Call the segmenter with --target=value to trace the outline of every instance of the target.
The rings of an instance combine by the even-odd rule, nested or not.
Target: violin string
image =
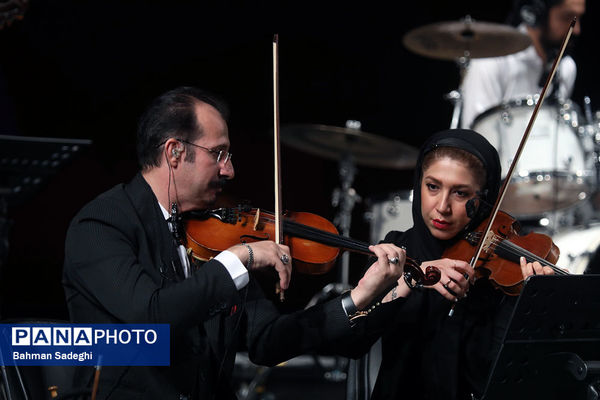
[[[368,249],[368,244],[352,238],[336,234],[289,220],[284,220],[284,231],[286,226],[290,232],[309,240],[313,240],[324,244],[362,252],[368,254],[372,254]],[[523,256],[529,260],[538,261],[541,265],[550,267],[558,275],[570,275],[565,271],[544,259],[532,253],[505,239],[499,239],[495,234],[492,240],[492,244],[512,255],[519,256]],[[260,222],[272,223],[275,219],[264,215],[260,217]],[[481,232],[473,232],[472,235],[478,241],[481,236]]]
[[[543,266],[547,266],[551,268],[559,275],[569,275],[569,273],[564,271],[558,267],[544,259],[528,251],[509,241],[503,239],[499,239],[495,236],[491,243],[497,246],[496,247],[501,249],[507,252],[512,255],[519,256],[524,256],[526,259],[536,261],[540,262]],[[473,236],[480,237],[480,233],[477,233]]]
[[[492,244],[501,249],[507,252],[512,255],[519,256],[524,256],[528,260],[538,261],[541,265],[550,267],[558,275],[569,275],[571,274],[563,270],[559,267],[536,255],[507,240],[503,239],[499,239],[495,234],[492,240]],[[473,237],[478,240],[481,236],[481,232],[474,232]]]
[[[283,231],[308,240],[334,247],[338,247],[349,250],[353,250],[374,257],[374,253],[369,250],[369,244],[358,240],[299,223],[288,219],[283,219]],[[418,284],[431,285],[436,284],[440,277],[430,279],[421,269],[418,261],[406,256],[406,261],[404,266],[405,270],[410,271],[413,278]],[[235,210],[234,215],[238,221],[242,215],[250,220],[255,214],[239,210]],[[259,222],[267,224],[275,222],[269,213],[259,217]]]
[[[324,241],[333,245],[343,247],[352,250],[364,252],[371,254],[367,247],[369,245],[355,239],[339,235],[293,221],[289,220],[284,220],[284,227],[290,228],[296,235],[303,235],[305,239],[311,240],[311,238],[318,242],[319,240]],[[261,222],[265,222],[269,223],[273,222],[273,218],[269,216],[261,216]]]
[[[290,220],[285,219],[284,222],[284,233],[287,227],[289,231],[297,235],[301,235],[306,239],[311,240],[336,247],[341,247],[346,249],[360,252],[367,255],[374,255],[369,249],[369,244],[353,238],[336,234]],[[264,215],[260,217],[260,222],[272,223],[273,219],[268,215]],[[407,256],[406,260],[414,266],[418,266],[419,263]]]

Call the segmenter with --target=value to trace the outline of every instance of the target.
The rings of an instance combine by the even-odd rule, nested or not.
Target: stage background
[[[275,1],[219,2],[145,1],[67,1],[32,0],[23,19],[0,31],[0,134],[90,139],[94,144],[49,180],[33,197],[8,207],[10,252],[1,272],[1,318],[67,318],[61,282],[64,237],[69,221],[82,205],[113,185],[130,179],[136,172],[134,137],[137,119],[153,97],[179,85],[194,85],[214,91],[228,100],[232,111],[230,131],[236,176],[221,204],[234,204],[244,199],[261,208],[272,209],[272,99],[271,42],[273,33],[280,34],[280,107],[282,124],[299,123],[344,126],[346,119],[360,120],[364,131],[392,138],[417,147],[432,133],[449,126],[452,107],[442,96],[459,85],[458,67],[452,62],[429,59],[411,53],[402,46],[402,36],[412,29],[433,22],[456,20],[468,14],[480,21],[503,22],[512,2],[422,0],[412,3],[316,1],[286,3]],[[332,190],[339,185],[337,163],[283,146],[283,201],[285,209],[314,212],[332,220],[337,210],[330,203]],[[582,23],[583,32],[573,54],[579,69],[573,100],[581,106],[584,94],[591,97],[593,110],[600,109],[600,79],[596,68],[599,27],[594,22],[599,15],[597,2],[589,1]],[[368,201],[410,188],[412,171],[359,167],[354,186],[364,200],[354,208],[352,236],[369,241],[368,226],[364,218]],[[300,308],[325,284],[339,279],[336,270],[323,277],[295,277],[284,309]],[[366,259],[352,255],[352,279],[356,278]]]

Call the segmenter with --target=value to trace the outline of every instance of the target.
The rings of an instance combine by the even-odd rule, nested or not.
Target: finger
[[[554,275],[555,273],[555,272],[552,268],[548,266],[544,266],[543,269],[544,275]]]
[[[532,263],[532,267],[536,275],[544,275],[544,270],[542,266],[538,261]]]
[[[384,251],[387,256],[388,262],[391,264],[399,264],[401,259],[401,255],[404,253],[405,254],[404,250],[390,243],[381,243],[381,244],[374,246]]]
[[[525,279],[535,274],[531,263],[527,263],[525,257],[520,257],[520,264],[523,278]]]
[[[451,268],[446,268],[444,272],[448,275],[448,277],[457,283],[461,284],[463,286],[467,287],[469,278],[468,280],[465,276],[470,277],[470,276],[471,275],[467,274],[467,270],[462,268],[457,267],[453,267]]]
[[[288,289],[291,276],[291,262],[284,264],[280,258],[274,264],[274,265],[279,277],[280,287],[285,290]],[[290,255],[284,254],[288,257]]]
[[[456,293],[451,289],[449,290],[448,291],[449,287],[447,283],[443,283],[439,282],[437,284],[432,287],[445,298],[450,301],[456,301],[457,299]]]
[[[442,270],[442,275],[439,282],[429,288],[432,288],[442,295],[445,298],[450,301],[457,301],[458,295],[463,296],[455,291],[460,290],[456,285],[454,281],[453,281],[445,274],[445,270]]]
[[[447,281],[449,282],[447,282],[442,285],[445,290],[450,294],[455,297],[458,297],[459,295],[456,290],[456,288],[452,288],[450,287],[455,285],[454,281],[450,280]]]
[[[472,282],[474,277],[475,270],[471,266],[471,265],[463,261],[457,260],[456,259],[454,267],[452,268],[458,271],[462,274],[466,281],[468,281]]]
[[[373,251],[377,257],[379,265],[384,268],[388,268],[389,266],[389,259],[393,257],[395,257],[395,255],[389,256],[388,253],[389,249],[388,251],[386,244],[382,244],[374,246],[373,245],[369,247],[371,251]]]

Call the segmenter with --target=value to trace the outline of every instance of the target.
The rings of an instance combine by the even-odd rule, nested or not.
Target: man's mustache
[[[219,179],[210,182],[209,185],[210,188],[218,189],[222,189],[226,186],[227,182],[227,179],[225,178],[217,178]]]

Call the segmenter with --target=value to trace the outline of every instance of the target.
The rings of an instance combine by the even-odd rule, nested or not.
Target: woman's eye
[[[429,190],[434,190],[438,189],[438,186],[435,184],[431,183],[427,183],[426,185]]]

